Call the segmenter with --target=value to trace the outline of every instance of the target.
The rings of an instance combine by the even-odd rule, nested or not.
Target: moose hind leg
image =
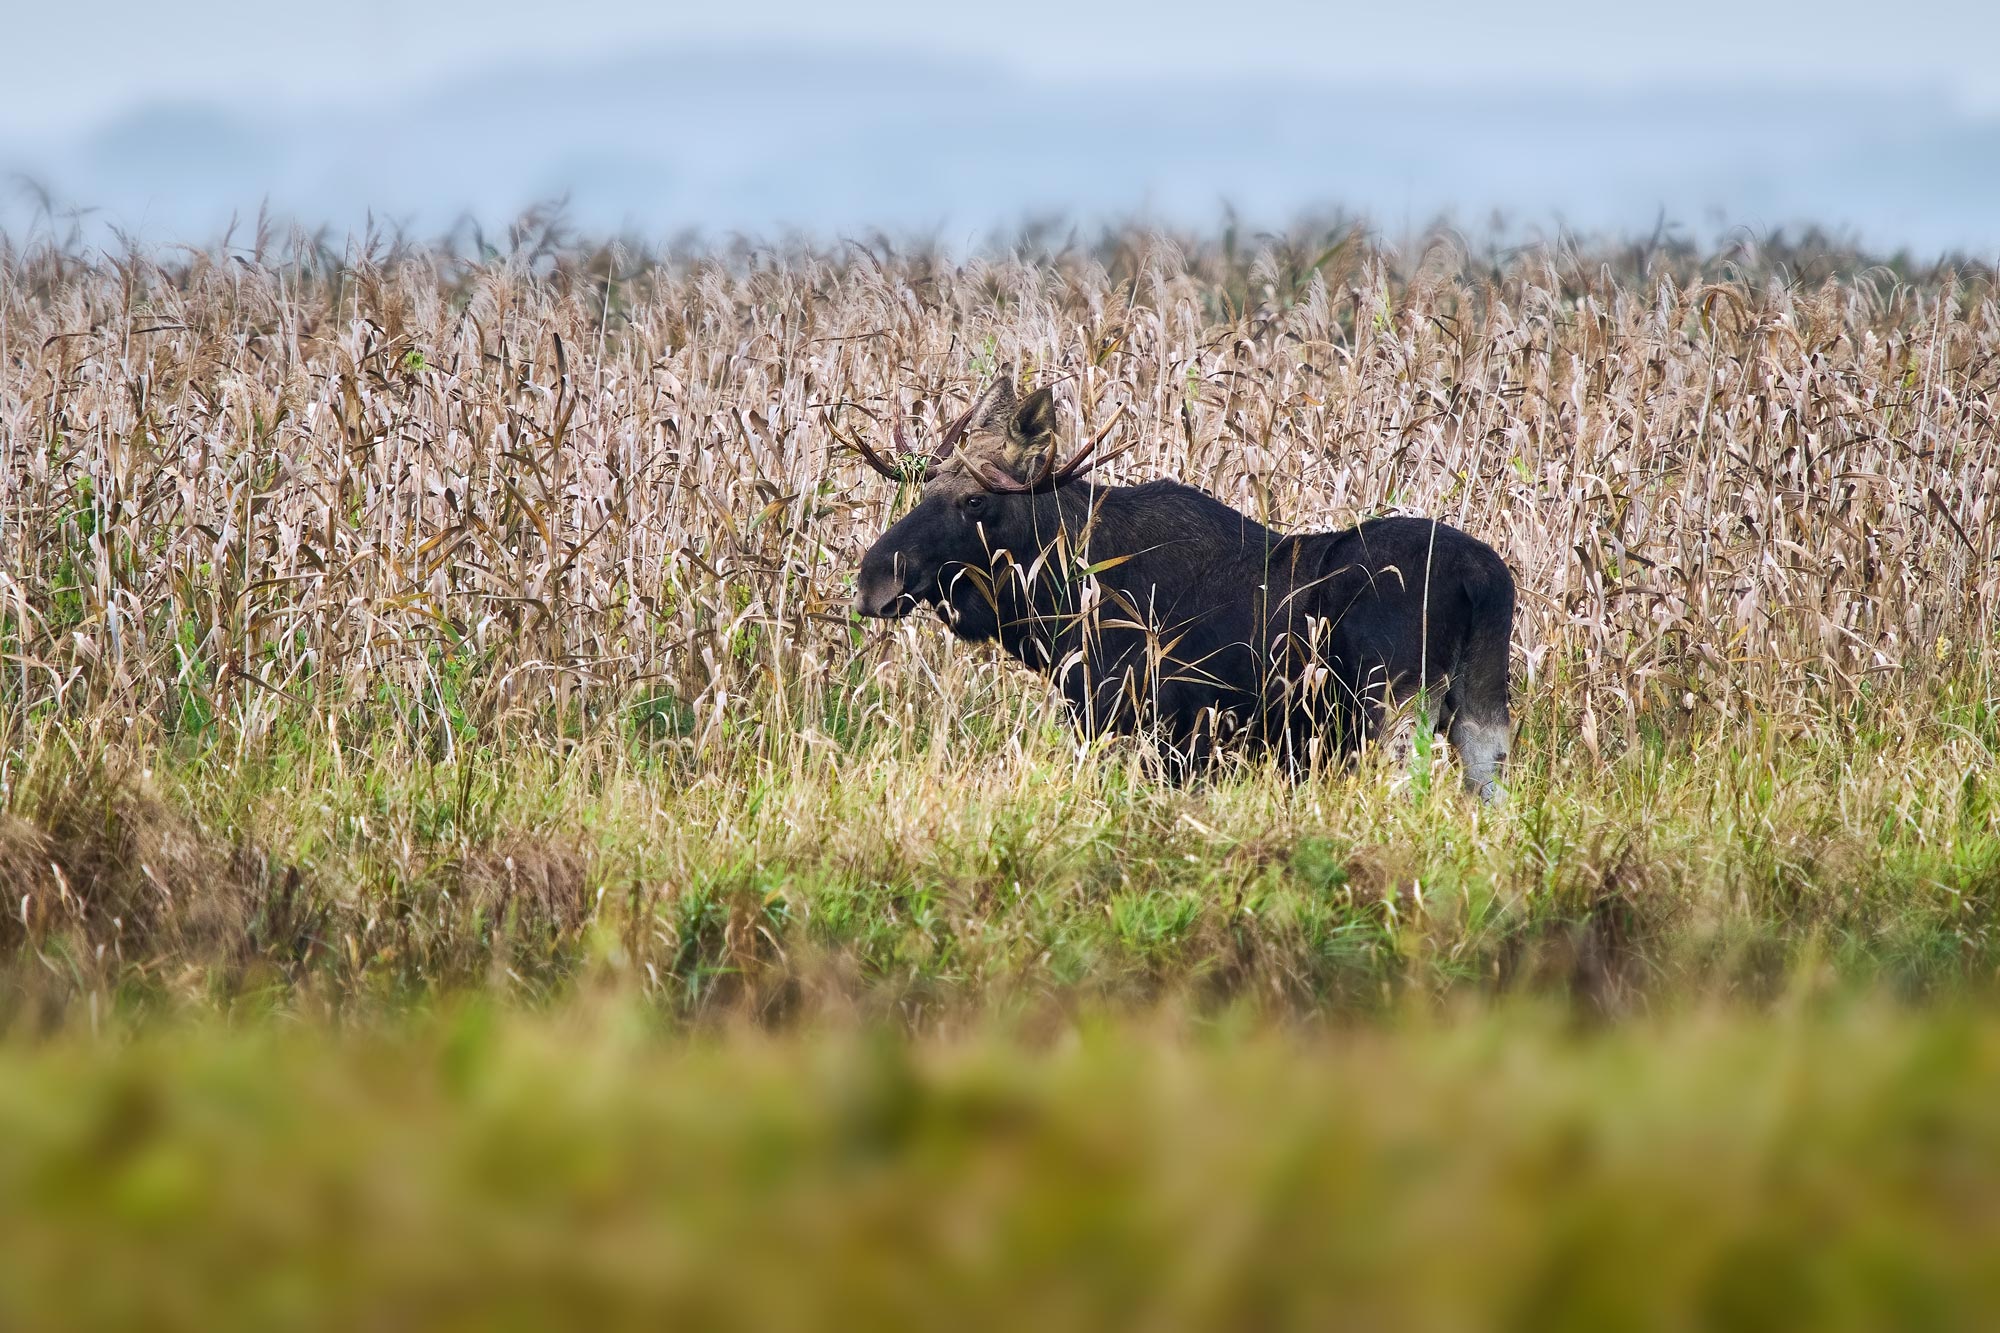
[[[1501,782],[1510,747],[1509,682],[1514,596],[1513,581],[1496,557],[1490,558],[1490,567],[1468,582],[1464,592],[1468,625],[1459,660],[1453,665],[1446,703],[1451,718],[1447,737],[1460,757],[1467,789],[1489,802],[1503,798]]]
[[[1488,802],[1498,801],[1504,794],[1500,781],[1509,751],[1510,727],[1504,710],[1496,716],[1461,709],[1452,717],[1448,737],[1462,764],[1466,789]]]
[[[1452,681],[1445,699],[1446,735],[1462,766],[1465,788],[1485,802],[1496,802],[1504,796],[1501,781],[1510,750],[1511,728],[1504,675],[1482,679],[1478,673],[1463,671]]]

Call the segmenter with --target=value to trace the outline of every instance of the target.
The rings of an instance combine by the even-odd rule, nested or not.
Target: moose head
[[[899,423],[894,430],[901,457],[888,460],[861,440],[849,441],[876,470],[895,480],[921,474],[925,486],[916,507],[887,530],[865,555],[858,576],[856,608],[863,616],[895,619],[926,603],[938,609],[961,638],[991,640],[1029,611],[1020,586],[1065,527],[1056,493],[1120,451],[1096,457],[1096,451],[1118,418],[1066,462],[1058,462],[1055,397],[1047,386],[1019,400],[1011,373],[1002,373],[944,433],[934,453],[911,451]]]

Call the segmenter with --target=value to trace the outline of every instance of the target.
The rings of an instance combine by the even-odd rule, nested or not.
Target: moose
[[[1017,398],[1010,368],[985,389],[928,454],[911,449],[900,422],[893,427],[898,456],[887,457],[860,437],[839,436],[876,470],[896,480],[922,479],[920,500],[873,544],[860,563],[855,609],[864,617],[896,619],[927,603],[963,641],[997,641],[1011,657],[1053,678],[1084,735],[1150,732],[1178,775],[1208,766],[1225,751],[1271,754],[1292,773],[1335,758],[1351,758],[1406,705],[1419,709],[1456,750],[1468,791],[1496,800],[1509,745],[1508,675],[1516,587],[1505,562],[1490,546],[1440,521],[1404,516],[1375,517],[1345,531],[1283,535],[1198,489],[1166,479],[1128,487],[1098,484],[1091,470],[1131,446],[1098,452],[1112,425],[1059,465],[1052,387]]]

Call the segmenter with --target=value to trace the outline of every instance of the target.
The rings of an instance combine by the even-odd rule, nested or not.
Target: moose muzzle
[[[877,558],[872,551],[864,561],[858,575],[855,608],[860,615],[871,618],[898,618],[912,610],[914,600],[907,592],[899,561],[892,556]]]

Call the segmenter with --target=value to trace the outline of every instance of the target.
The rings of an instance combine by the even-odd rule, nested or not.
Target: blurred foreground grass
[[[1582,1027],[1549,1007],[1289,1035],[1174,1024],[1082,1023],[1031,1039],[995,1032],[910,1042],[865,1031],[663,1038],[655,1016],[622,1002],[534,1016],[476,1007],[348,1032],[271,1023],[155,1025],[105,1041],[0,1046],[0,1326],[16,1328],[793,1327],[1945,1328],[1981,1326],[2000,1290],[2000,1021],[1863,1004]]]

